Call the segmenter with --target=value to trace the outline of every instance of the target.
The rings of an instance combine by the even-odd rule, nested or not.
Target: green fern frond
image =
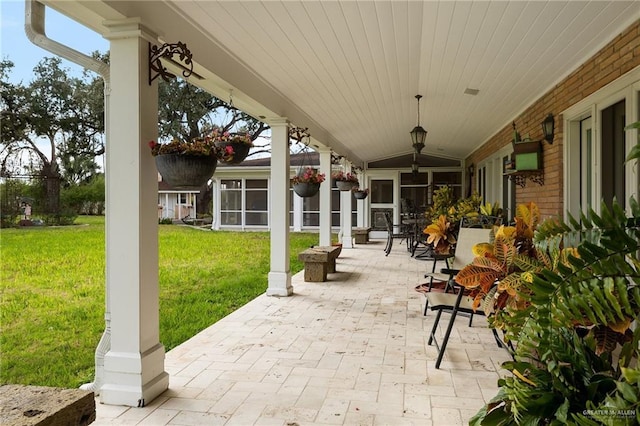
[[[631,374],[632,379],[620,376],[631,365],[637,370],[640,347],[640,328],[637,324],[640,314],[640,203],[631,198],[626,210],[631,216],[614,200],[610,208],[603,204],[598,215],[592,209],[576,218],[570,216],[568,221],[546,221],[538,226],[534,237],[536,264],[522,260],[517,256],[512,259],[519,271],[529,271],[536,266],[543,265],[540,272],[535,272],[532,282],[522,281],[522,273],[511,273],[512,279],[503,278],[502,287],[525,289],[518,294],[520,309],[510,305],[492,315],[490,324],[504,328],[506,340],[516,343],[514,363],[505,363],[504,368],[515,374],[500,381],[500,406],[494,413],[502,421],[490,424],[572,424],[593,425],[598,418],[582,415],[584,408],[630,407],[640,414],[640,371]],[[639,414],[628,424],[640,423]],[[484,419],[488,420],[491,413],[489,409]]]

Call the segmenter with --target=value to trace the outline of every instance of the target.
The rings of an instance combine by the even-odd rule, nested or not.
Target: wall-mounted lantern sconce
[[[542,126],[544,138],[549,144],[553,144],[554,134],[554,118],[552,114],[550,113],[544,120],[542,123]]]
[[[470,164],[472,165],[469,165],[467,170],[469,175],[469,176],[473,177],[474,175],[475,169],[474,164]]]

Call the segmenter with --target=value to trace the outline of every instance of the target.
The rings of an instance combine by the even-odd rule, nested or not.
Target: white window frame
[[[212,229],[269,229],[271,221],[270,206],[270,179],[263,177],[228,177],[224,176],[215,181],[214,188],[216,192],[215,198],[217,207],[215,208],[217,220]],[[246,196],[247,192],[254,192],[257,191],[267,191],[267,207],[268,205],[267,215],[268,225],[246,225],[246,214],[254,211],[248,211],[246,205]],[[238,192],[240,195],[241,206],[240,210],[223,210],[221,204],[222,191]],[[234,224],[226,224],[222,223],[222,213],[231,212],[240,213],[240,223]],[[247,188],[246,184],[247,180],[264,180],[268,183],[266,188]],[[241,187],[232,189],[222,189],[222,182],[224,180],[241,181]]]
[[[513,144],[508,144],[488,157],[478,163],[475,173],[476,177],[474,189],[486,202],[492,203],[499,202],[502,209],[510,221],[515,215],[515,206],[510,205],[510,197],[506,200],[503,199],[503,185],[504,181],[503,170],[504,169],[503,158],[512,156],[513,150]],[[484,190],[484,194],[481,190],[480,174],[482,169],[486,170],[486,184]],[[510,178],[507,182],[509,195],[514,184]]]
[[[620,101],[625,100],[625,106],[626,126],[640,119],[639,107],[640,97],[640,66],[636,68],[608,85],[563,111],[563,174],[564,182],[563,199],[565,208],[564,215],[567,221],[569,213],[576,218],[585,207],[580,203],[585,194],[581,194],[581,184],[585,178],[580,175],[580,121],[590,116],[592,129],[592,157],[593,183],[591,198],[593,202],[592,208],[599,215],[601,211],[600,203],[602,192],[601,183],[601,156],[602,132],[600,116],[603,110]],[[638,198],[639,192],[639,172],[638,161],[625,164],[625,198],[628,199],[632,196]],[[626,155],[638,142],[638,129],[632,129],[625,132],[625,151]]]

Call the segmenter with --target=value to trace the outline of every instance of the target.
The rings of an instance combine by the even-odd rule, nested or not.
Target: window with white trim
[[[249,226],[265,227],[268,226],[268,179],[222,179],[220,182],[220,222],[222,226],[236,226],[240,227]]]
[[[564,165],[565,189],[564,198],[566,209],[575,217],[591,209],[600,214],[602,202],[609,207],[615,198],[621,206],[628,208],[628,199],[632,196],[638,197],[640,183],[638,162],[624,162],[629,152],[637,142],[637,130],[625,130],[626,126],[638,120],[640,108],[640,71],[636,70],[624,76],[563,112],[565,144],[564,149]]]

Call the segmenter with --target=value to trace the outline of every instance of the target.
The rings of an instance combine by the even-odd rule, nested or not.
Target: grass
[[[0,287],[2,294],[0,301],[0,383],[54,386],[73,388],[94,379],[94,352],[104,328],[105,294],[104,217],[78,217],[77,226],[11,229],[0,229],[1,258]],[[168,351],[264,292],[267,287],[267,274],[269,270],[269,234],[265,232],[208,232],[186,227],[162,225],[159,230],[160,339]],[[291,272],[298,272],[304,267],[297,259],[297,253],[317,242],[317,233],[291,233]]]

